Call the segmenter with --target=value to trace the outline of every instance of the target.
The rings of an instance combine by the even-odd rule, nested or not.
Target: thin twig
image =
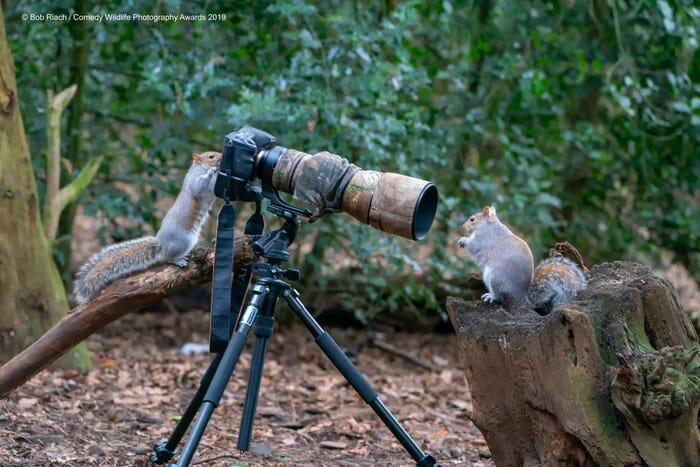
[[[371,336],[368,341],[370,345],[393,355],[400,357],[413,364],[422,368],[432,371],[441,371],[441,369],[436,366],[417,357],[409,353],[403,351],[379,339],[375,336]]]
[[[147,121],[123,116],[121,115],[108,113],[97,109],[90,109],[85,112],[101,118],[113,120],[122,123],[136,126],[144,128],[149,128],[153,126],[152,122]],[[206,141],[193,137],[189,136],[182,139],[186,142],[210,149],[215,147],[211,141]]]
[[[225,459],[227,458],[234,459],[238,459],[238,457],[234,455],[230,454],[222,454],[224,455],[220,455],[200,460],[192,463],[192,465],[196,465],[208,463],[221,459]]]

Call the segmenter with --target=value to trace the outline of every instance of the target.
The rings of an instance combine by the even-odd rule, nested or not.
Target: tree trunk
[[[64,287],[51,255],[40,217],[38,194],[20,111],[15,78],[15,71],[0,7],[0,362],[4,362],[27,346],[65,314],[69,309]],[[67,353],[61,361],[61,365],[84,369],[88,369],[90,362],[86,346],[81,345]]]
[[[474,405],[474,421],[484,434],[497,466],[517,466],[597,465],[606,466],[683,466],[700,465],[700,438],[697,421],[700,398],[700,360],[697,336],[672,287],[666,280],[654,276],[649,268],[635,263],[616,262],[602,264],[591,269],[589,287],[579,294],[576,300],[543,316],[525,309],[508,312],[498,306],[455,298],[448,299],[447,308],[458,335],[460,357],[465,369]]]

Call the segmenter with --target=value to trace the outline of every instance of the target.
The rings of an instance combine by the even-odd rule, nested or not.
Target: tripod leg
[[[297,315],[313,336],[317,344],[329,359],[363,399],[375,412],[411,456],[419,467],[435,466],[436,462],[434,458],[423,451],[401,425],[395,417],[380,399],[377,393],[333,339],[323,329],[305,307],[298,297],[298,293],[291,288],[284,291],[284,297],[292,311]]]
[[[258,398],[259,391],[267,345],[267,340],[272,334],[274,323],[273,315],[277,298],[273,293],[269,293],[266,299],[262,315],[259,315],[256,321],[255,334],[256,340],[252,356],[246,395],[243,410],[237,445],[238,451],[247,451],[250,444]]]
[[[169,461],[173,457],[175,450],[200,407],[209,386],[222,358],[222,354],[216,354],[202,378],[199,386],[195,394],[171,435],[166,443],[161,441],[155,444],[149,458],[152,463],[159,464],[163,464]]]
[[[224,352],[220,363],[204,396],[199,415],[185,444],[177,465],[181,467],[189,466],[196,449],[212,414],[217,405],[218,405],[243,350],[245,346],[247,335],[266,296],[269,291],[267,287],[255,284],[250,289],[248,303],[243,313],[237,330],[233,334]]]

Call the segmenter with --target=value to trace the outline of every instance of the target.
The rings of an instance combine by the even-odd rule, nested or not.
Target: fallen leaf
[[[436,365],[441,366],[446,366],[450,363],[449,362],[446,358],[442,357],[439,355],[432,355],[432,360]]]
[[[449,430],[445,428],[440,428],[440,429],[436,431],[431,435],[431,439],[436,440],[441,438],[449,434]]]
[[[268,457],[272,455],[272,448],[270,444],[265,441],[261,441],[263,442],[251,443],[250,448],[251,453],[263,456]]]
[[[24,409],[26,409],[33,406],[38,402],[38,398],[23,398],[19,400],[17,404],[19,408]]]
[[[339,450],[344,449],[347,447],[347,443],[340,441],[323,441],[320,443],[320,447],[327,449],[337,449]]]

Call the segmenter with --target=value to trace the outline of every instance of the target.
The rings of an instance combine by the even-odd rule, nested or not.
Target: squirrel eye
[[[473,222],[475,219],[473,216],[470,218],[470,222]]]
[[[209,155],[209,159],[212,160],[216,157],[213,155]]]

